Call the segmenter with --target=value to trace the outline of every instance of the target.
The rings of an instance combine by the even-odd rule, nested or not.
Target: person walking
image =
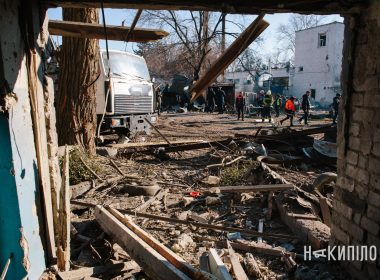
[[[160,88],[159,85],[156,89],[155,93],[156,95],[156,102],[157,112],[159,116],[161,112],[162,102],[162,93]]]
[[[241,114],[242,120],[243,122],[244,120],[244,116],[245,100],[245,96],[244,98],[243,92],[240,92],[236,98],[235,105],[236,103],[236,108],[238,115],[238,116],[237,120],[239,120]]]
[[[271,112],[270,112],[273,101],[272,95],[270,90],[269,89],[264,97],[263,101],[262,118],[262,122],[264,122],[265,118],[268,118],[270,123],[271,121]]]
[[[280,121],[281,126],[282,124],[285,120],[290,119],[290,126],[293,126],[293,119],[295,112],[294,98],[295,99],[292,95],[286,102],[285,105],[285,111],[286,117]]]
[[[310,91],[306,91],[306,92],[302,97],[302,102],[301,107],[303,111],[304,114],[303,115],[299,120],[300,125],[301,124],[303,119],[305,123],[306,126],[308,124],[308,120],[311,103],[310,98]]]
[[[341,94],[338,93],[333,99],[333,105],[332,103],[334,112],[333,119],[333,124],[336,124],[336,120],[338,116],[340,100],[341,98]]]
[[[281,107],[282,103],[282,99],[281,99],[280,95],[277,95],[276,100],[275,98],[274,106],[276,114],[276,115],[274,116],[279,117]]]

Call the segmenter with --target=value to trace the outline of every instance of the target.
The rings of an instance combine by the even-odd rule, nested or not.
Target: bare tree
[[[278,35],[277,39],[279,46],[279,51],[284,54],[285,57],[293,61],[295,50],[295,40],[296,32],[305,29],[312,27],[318,26],[325,18],[325,16],[313,15],[306,15],[292,14],[289,19],[287,24],[282,24],[278,27],[277,31],[277,35]]]
[[[60,54],[60,67],[58,91],[57,104],[57,128],[59,144],[79,145],[85,148],[89,153],[94,154],[95,150],[96,114],[96,83],[99,73],[99,61],[98,40],[83,38],[73,38],[63,37],[62,46]],[[94,23],[98,23],[99,19],[99,14],[97,9],[90,8],[85,9],[63,8],[63,20],[81,22]]]
[[[190,11],[186,12],[164,11],[146,11],[142,18],[145,23],[149,23],[166,29],[170,29],[172,34],[170,43],[174,45],[180,45],[180,49],[183,48],[183,60],[193,72],[193,76],[196,80],[201,70],[208,64],[207,57],[212,51],[211,44],[220,32],[218,28],[222,21],[222,14],[203,12],[196,12]]]

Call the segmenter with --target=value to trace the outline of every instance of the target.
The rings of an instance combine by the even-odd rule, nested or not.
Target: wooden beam
[[[209,70],[194,84],[190,90],[193,95],[191,101],[196,100],[209,85],[214,82],[219,75],[237,58],[269,25],[269,23],[263,20],[264,14],[261,14],[253,21],[227,49],[211,66]]]
[[[186,261],[177,255],[172,251],[166,247],[157,240],[134,223],[133,222],[130,217],[127,216],[114,209],[110,208],[109,211],[121,222],[126,226],[140,238],[144,241],[161,255],[165,258],[174,266],[193,279],[195,278],[197,270],[190,265],[186,263]]]
[[[274,184],[272,185],[263,185],[243,186],[226,186],[215,188],[221,191],[219,192],[221,193],[225,193],[246,192],[267,192],[278,191],[291,190],[295,187],[291,184]]]
[[[209,258],[209,264],[211,273],[221,280],[232,280],[232,278],[223,262],[220,258],[217,252],[214,248],[212,248],[208,251],[210,251]]]
[[[141,9],[139,9],[136,14],[134,19],[131,25],[130,29],[127,34],[126,39],[126,40],[124,41],[129,42],[132,32],[134,31],[137,23],[141,15],[143,10]]]
[[[229,253],[230,260],[232,267],[232,269],[236,279],[239,280],[248,280],[248,277],[243,268],[240,262],[238,257],[231,246],[230,242],[227,240],[226,239],[227,244],[227,248]]]
[[[217,230],[231,232],[239,232],[251,236],[261,236],[269,238],[277,239],[282,240],[290,240],[294,239],[294,236],[285,234],[262,233],[244,228],[231,227],[209,224],[201,223],[193,221],[187,221],[156,215],[145,213],[137,212],[128,210],[116,209],[122,213],[134,216],[163,221],[173,223],[189,225],[193,225],[197,227]],[[97,205],[95,204],[84,202],[72,200],[71,202],[73,205],[77,205],[89,207],[97,207]]]
[[[144,241],[102,206],[97,206],[95,209],[95,217],[101,228],[117,242],[141,267],[148,276],[154,279],[169,280],[192,279],[179,270],[170,263],[160,254],[151,247]]]
[[[344,1],[338,0],[268,0],[264,1],[260,0],[239,0],[208,1],[196,0],[191,1],[177,0],[103,0],[105,8],[141,9],[154,10],[194,10],[217,11],[226,13],[241,14],[257,14],[261,12],[274,13],[286,13],[295,12],[299,13],[328,14],[338,14],[359,12],[359,8],[368,2],[368,0],[348,0]],[[51,7],[70,7],[79,8],[100,7],[102,0],[43,0],[43,2]]]
[[[51,35],[57,35],[67,37],[87,38],[98,39],[105,39],[104,29],[103,25],[99,24],[94,24],[78,22],[49,20],[48,30]],[[107,26],[107,39],[109,40],[126,41],[129,31],[131,31],[128,40],[130,42],[149,42],[159,40],[169,35],[169,33],[163,30],[153,29],[135,28],[132,31],[129,27],[113,26]]]

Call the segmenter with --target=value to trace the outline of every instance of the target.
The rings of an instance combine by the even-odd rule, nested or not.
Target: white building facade
[[[252,92],[255,85],[255,78],[247,71],[238,71],[234,72],[226,72],[224,76],[224,80],[229,82],[233,82],[235,85],[235,92]],[[256,74],[253,71],[252,74]]]
[[[335,22],[303,30],[296,32],[295,55],[295,67],[294,71],[293,84],[290,88],[291,94],[297,97],[301,97],[307,90],[311,91],[312,98],[323,106],[327,106],[332,103],[333,98],[337,93],[341,93],[341,85],[340,80],[342,65],[342,56],[344,32],[344,24],[339,22]]]

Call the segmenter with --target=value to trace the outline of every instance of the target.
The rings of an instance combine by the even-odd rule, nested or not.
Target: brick
[[[360,141],[361,145],[360,146],[360,150],[363,155],[368,155],[371,153],[373,141],[372,143],[372,137],[370,134],[370,132],[372,128],[371,126],[368,126],[364,128],[363,131],[360,136]]]
[[[357,123],[353,123],[350,125],[349,132],[351,136],[355,136],[355,137],[360,135],[360,125]]]
[[[373,157],[370,157],[369,160],[369,168],[368,168],[370,172],[373,172],[377,174],[380,174],[380,160]]]
[[[358,165],[358,167],[363,169],[367,169],[368,157],[363,155],[359,154]]]
[[[380,195],[373,191],[370,191],[368,197],[368,203],[376,207],[380,207]]]
[[[357,224],[359,225],[360,224],[361,216],[363,216],[359,213],[355,213],[353,216],[353,221]]]
[[[356,106],[363,106],[364,104],[364,96],[363,94],[358,92],[354,92],[352,96],[352,101],[350,102]]]
[[[370,185],[371,189],[373,189],[380,190],[380,175],[375,174],[371,174],[370,177]]]
[[[357,165],[358,161],[359,154],[357,153],[359,152],[349,151],[348,150],[346,157],[347,162],[353,165]]]
[[[377,235],[380,229],[380,226],[375,222],[369,219],[368,217],[364,216],[363,216],[361,220],[361,226],[370,233],[374,235]]]
[[[346,177],[340,176],[339,176],[337,180],[337,185],[342,188],[348,191],[352,192],[354,189],[354,180]]]
[[[349,238],[348,234],[347,234],[338,227],[336,225],[332,224],[331,228],[333,237],[337,238],[336,239],[344,244],[349,244],[350,239]]]
[[[364,200],[359,198],[357,194],[354,191],[354,193],[343,190],[342,191],[342,202],[347,205],[348,205],[354,210],[360,213],[363,213],[366,208],[367,202]]]
[[[343,203],[334,199],[333,202],[333,209],[341,215],[342,215],[348,219],[351,219],[353,211],[352,208],[351,208]]]
[[[347,164],[345,168],[345,173],[348,177],[355,178],[356,178],[358,170],[356,166],[349,164]]]
[[[356,137],[352,137],[352,135],[349,139],[349,145],[348,145],[350,149],[357,151],[360,151],[360,138]]]
[[[368,171],[367,171],[363,169],[358,169],[356,176],[356,180],[361,184],[367,185],[369,182],[369,175]]]
[[[380,142],[380,129],[375,129],[374,134],[374,142]]]
[[[357,195],[359,199],[364,201],[367,200],[368,195],[369,191],[369,187],[361,184],[355,184],[355,192]]]
[[[380,279],[380,269],[375,265],[377,264],[372,263],[368,263],[366,266],[367,271],[369,276],[369,279]]]
[[[375,142],[372,148],[372,154],[378,157],[380,157],[380,142],[377,142],[376,144]]]
[[[352,240],[357,240],[355,241],[362,242],[364,239],[364,230],[360,227],[354,223],[350,223],[349,226],[348,232],[349,234],[352,238]]]
[[[367,236],[367,244],[370,246],[377,246],[375,247],[380,248],[380,237],[372,235],[373,234],[368,233]],[[380,249],[378,249],[378,253],[377,251],[378,256],[380,256]]]
[[[379,223],[380,221],[380,209],[371,205],[368,205],[367,212],[367,217],[373,221]]]

